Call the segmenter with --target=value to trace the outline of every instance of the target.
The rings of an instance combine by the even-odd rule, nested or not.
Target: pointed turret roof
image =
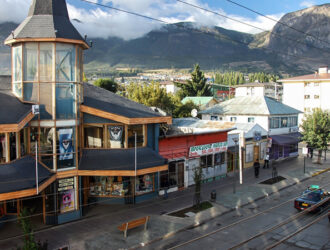
[[[75,40],[81,43],[82,42],[87,48],[88,46],[83,38],[70,21],[65,0],[33,0],[29,10],[28,16],[5,41],[6,44],[10,44],[20,41],[18,40],[40,39],[66,39]]]

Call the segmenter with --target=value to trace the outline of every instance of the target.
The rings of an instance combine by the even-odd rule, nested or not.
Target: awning
[[[275,135],[271,136],[272,140],[272,143],[275,144],[281,145],[296,144],[299,142],[302,135],[298,132],[296,132],[294,133],[282,135]]]
[[[7,164],[0,165],[0,201],[5,200],[13,199],[37,195],[36,184],[36,163],[34,158],[30,156],[25,157],[17,160]],[[38,170],[38,182],[39,192],[45,188],[56,179],[56,176],[47,169],[40,164],[39,163]]]
[[[81,176],[135,176],[135,154],[134,147],[130,149],[84,149],[82,157],[80,161],[78,173]],[[166,170],[168,169],[167,160],[158,154],[158,153],[147,147],[137,148],[137,175],[140,175],[148,173],[152,173]]]

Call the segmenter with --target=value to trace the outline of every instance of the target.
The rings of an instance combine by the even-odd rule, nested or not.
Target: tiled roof
[[[27,38],[60,38],[78,40],[84,40],[79,33],[70,21],[67,10],[66,1],[64,0],[33,0],[30,8],[28,17],[26,18],[6,40],[7,41],[14,39]]]
[[[17,124],[23,120],[32,110],[32,105],[30,104],[25,104],[19,101],[11,92],[11,77],[9,76],[0,76],[0,124]]]
[[[302,112],[289,106],[275,100],[275,99],[265,96],[241,96],[225,101],[198,113],[203,114],[207,114],[230,115],[280,115],[297,114]]]
[[[324,80],[330,80],[330,73],[321,73],[323,74],[315,73],[317,74],[313,74],[300,76],[290,78],[282,79],[278,80],[281,82],[299,81],[307,81]]]
[[[36,188],[36,166],[35,159],[30,156],[25,157],[17,160],[7,164],[0,164],[0,193],[4,193],[18,191],[27,189]],[[39,186],[53,175],[50,171],[43,167],[44,166],[39,165],[38,172],[38,180]]]
[[[192,101],[195,105],[205,105],[209,103],[212,99],[215,99],[212,97],[207,97],[201,96],[203,97],[185,97],[181,102],[184,104],[188,102],[188,101]]]
[[[90,107],[102,110],[103,111],[123,116],[129,118],[140,118],[159,117],[163,116],[158,112],[155,112],[150,108],[144,105],[135,102],[128,99],[106,90],[88,83],[84,83],[84,105]]]

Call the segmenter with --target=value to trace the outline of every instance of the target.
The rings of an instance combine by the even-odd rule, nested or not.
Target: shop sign
[[[227,141],[225,142],[221,142],[209,144],[201,145],[190,147],[189,156],[189,157],[193,157],[205,155],[214,153],[223,152],[227,151],[227,147],[228,147]]]
[[[74,178],[69,178],[65,179],[62,179],[58,180],[58,192],[59,196],[60,212],[62,213],[74,210],[75,208],[75,195],[74,182]]]

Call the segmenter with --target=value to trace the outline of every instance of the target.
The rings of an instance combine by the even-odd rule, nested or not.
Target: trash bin
[[[211,194],[210,192],[211,198],[212,203],[213,202],[216,201],[216,190],[212,190]]]

